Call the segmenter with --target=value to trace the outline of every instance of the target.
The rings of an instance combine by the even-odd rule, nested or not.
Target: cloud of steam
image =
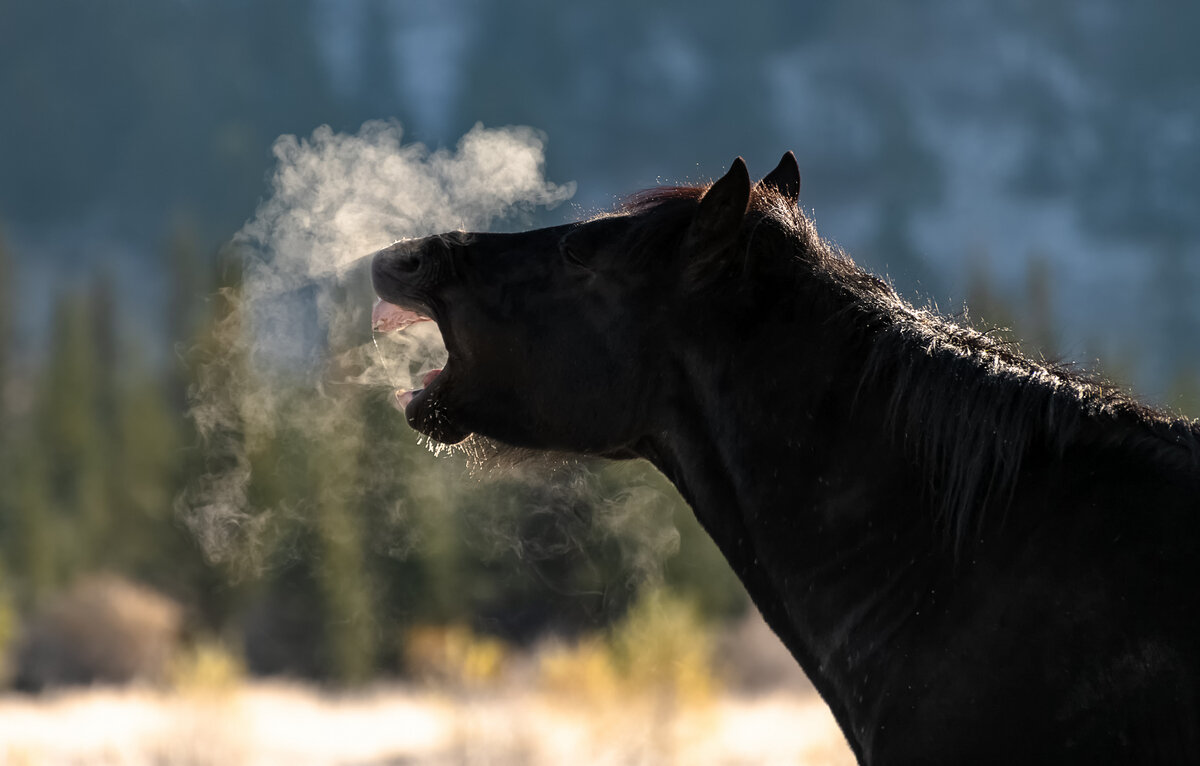
[[[489,129],[477,124],[452,150],[403,143],[399,124],[374,120],[352,136],[320,126],[308,139],[284,135],[273,145],[276,163],[269,196],[233,240],[243,266],[241,289],[226,289],[219,298],[223,306],[206,347],[199,350],[197,382],[191,391],[191,414],[205,447],[207,470],[178,500],[178,510],[211,561],[255,568],[261,561],[262,534],[284,509],[257,509],[251,501],[252,452],[267,450],[284,430],[298,430],[324,444],[361,438],[348,398],[328,394],[330,385],[409,387],[417,370],[444,353],[435,327],[417,328],[398,337],[372,342],[367,324],[373,297],[367,275],[368,255],[397,240],[457,229],[483,230],[496,220],[559,203],[574,194],[574,184],[555,185],[544,179],[544,138],[530,127]],[[320,407],[298,405],[305,399],[283,383],[298,380],[322,394]]]
[[[679,551],[680,536],[672,517],[677,501],[662,476],[655,478],[647,466],[627,463],[590,464],[568,459],[552,464],[543,461],[507,468],[507,475],[524,485],[514,504],[495,499],[488,511],[487,523],[474,530],[473,547],[486,557],[500,559],[510,554],[531,564],[585,550],[591,540],[602,539],[614,545],[620,552],[620,571],[609,585],[624,586],[631,591],[644,584],[660,585],[665,560]],[[540,528],[540,534],[529,535],[529,527]]]
[[[480,229],[515,211],[554,205],[574,195],[574,184],[557,185],[544,181],[544,138],[528,127],[487,129],[478,124],[461,139],[455,151],[430,151],[421,144],[403,144],[401,127],[395,123],[367,122],[357,135],[336,134],[327,125],[317,129],[308,140],[286,135],[276,141],[273,152],[278,164],[272,183],[272,194],[237,237],[265,255],[278,286],[290,289],[330,275],[340,276],[360,262],[362,257],[398,239],[458,229]]]
[[[459,229],[480,231],[496,220],[543,206],[553,206],[573,195],[575,184],[555,185],[544,180],[544,138],[528,127],[488,129],[478,124],[460,140],[455,151],[430,151],[421,144],[403,144],[400,125],[390,122],[368,121],[356,135],[337,134],[324,125],[307,140],[284,135],[273,145],[277,166],[272,182],[272,193],[234,240],[253,256],[242,292],[251,309],[253,329],[263,355],[312,363],[313,334],[329,335],[334,346],[341,345],[366,321],[360,315],[371,299],[348,303],[334,288],[366,273],[367,255],[397,240]],[[383,369],[367,368],[359,382],[405,384],[409,370],[400,369],[407,359],[416,367],[432,361],[440,339],[435,329],[429,327],[376,340],[377,357],[382,356]]]
[[[321,127],[306,139],[283,135],[273,146],[277,163],[268,197],[233,241],[242,264],[241,284],[218,295],[221,311],[208,339],[193,356],[199,359],[190,412],[203,442],[204,471],[177,501],[177,511],[209,558],[235,576],[255,575],[270,563],[291,528],[306,526],[354,547],[345,516],[365,507],[374,527],[369,545],[390,555],[404,556],[443,532],[421,523],[422,509],[454,507],[452,471],[430,466],[428,452],[411,449],[417,439],[396,412],[377,406],[395,421],[391,443],[370,421],[362,402],[373,395],[376,406],[396,388],[414,388],[422,371],[443,364],[445,351],[433,322],[373,339],[368,323],[374,296],[369,283],[369,255],[396,240],[458,229],[475,230],[570,198],[574,184],[557,185],[544,180],[544,138],[530,128],[471,129],[451,152],[403,142],[398,124],[372,121],[352,136]],[[597,537],[617,543],[629,582],[653,579],[678,544],[669,498],[645,485],[634,488],[570,459],[500,471],[501,477],[525,483],[519,492],[492,492],[469,528],[478,539],[468,541],[483,555],[513,555],[532,563],[559,556]],[[314,457],[280,454],[287,444]],[[292,493],[279,500],[280,485]]]

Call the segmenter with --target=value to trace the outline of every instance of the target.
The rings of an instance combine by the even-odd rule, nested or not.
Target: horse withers
[[[659,188],[636,195],[610,215],[524,233],[453,233],[396,243],[374,255],[372,282],[385,307],[437,321],[449,361],[403,400],[408,423],[437,441],[454,444],[474,433],[514,447],[650,461],[678,487],[761,611],[825,698],[861,763],[1200,763],[1200,425],[1163,415],[1092,379],[1029,359],[995,339],[913,307],[822,239],[798,206],[799,171],[790,152],[770,175],[753,185],[740,158],[711,186]]]

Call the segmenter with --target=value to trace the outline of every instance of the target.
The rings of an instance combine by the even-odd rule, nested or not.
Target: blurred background
[[[395,120],[408,142],[450,148],[474,126],[528,125],[544,134],[547,180],[578,185],[571,201],[522,219],[520,225],[562,222],[609,207],[623,195],[658,183],[707,182],[739,155],[761,176],[790,148],[802,166],[801,204],[823,232],[916,303],[1010,330],[1029,351],[1095,368],[1176,413],[1200,414],[1200,62],[1194,40],[1200,6],[1186,2],[994,3],[754,0],[727,11],[678,0],[592,4],[458,0],[424,3],[377,0],[161,0],[0,2],[0,685],[0,762],[252,763],[260,746],[198,700],[242,700],[243,722],[287,710],[292,724],[270,752],[315,763],[699,762],[686,743],[728,734],[725,763],[769,761],[764,752],[739,750],[761,726],[812,734],[774,755],[779,763],[846,761],[845,747],[674,490],[646,467],[566,464],[474,477],[458,458],[431,455],[390,407],[388,390],[273,377],[273,408],[338,414],[337,433],[239,410],[214,441],[189,413],[196,393],[255,365],[228,343],[245,262],[231,240],[268,194],[278,135],[310,136],[321,124],[352,135],[369,119]],[[198,478],[241,476],[242,514],[218,530],[221,556],[187,520]],[[73,749],[37,721],[64,719],[70,688],[145,728],[110,731]],[[530,722],[550,713],[573,720],[558,744],[546,745]],[[411,737],[379,746],[336,714],[351,704],[362,727]]]

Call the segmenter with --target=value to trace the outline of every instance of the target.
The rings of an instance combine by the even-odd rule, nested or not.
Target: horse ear
[[[794,204],[798,204],[801,179],[797,161],[793,152],[788,150],[783,156],[777,167],[761,180],[761,184],[768,186],[773,186],[782,194]]]
[[[712,184],[701,199],[684,241],[686,250],[689,256],[688,277],[695,281],[706,281],[707,277],[715,276],[722,271],[722,261],[729,249],[736,241],[749,204],[750,196],[750,179],[744,160],[737,156],[725,175]]]

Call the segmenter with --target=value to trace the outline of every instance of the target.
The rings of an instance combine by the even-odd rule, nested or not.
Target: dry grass
[[[218,696],[146,689],[93,689],[31,697],[0,697],[0,761],[1,765],[100,764],[115,766],[224,766],[280,764],[341,764],[361,766],[488,764],[496,766],[554,764],[851,764],[852,759],[823,703],[812,694],[779,693],[759,697],[717,696],[701,707],[677,709],[669,719],[656,719],[635,696],[602,704],[564,705],[559,694],[509,690],[475,691],[450,695],[438,691],[389,686],[351,694],[323,692],[310,686],[256,682]]]
[[[0,765],[215,766],[342,764],[349,766],[607,764],[622,766],[689,764],[849,764],[853,761],[831,716],[777,640],[753,613],[720,639],[690,603],[665,593],[647,593],[609,630],[572,643],[549,641],[532,651],[520,650],[461,626],[415,626],[404,636],[405,663],[415,683],[340,692],[297,683],[247,681],[241,659],[214,639],[179,647],[153,683],[56,691],[37,696],[0,696]]]

